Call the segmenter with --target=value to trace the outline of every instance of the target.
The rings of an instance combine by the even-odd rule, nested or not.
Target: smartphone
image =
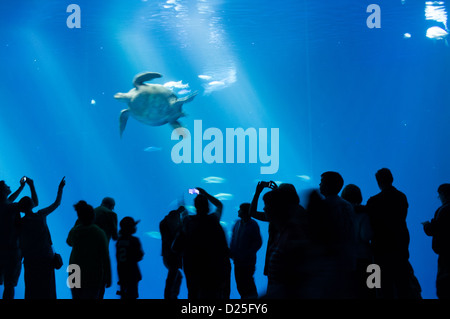
[[[261,181],[260,180],[260,185],[265,188],[266,187],[270,186],[269,185],[269,182]]]
[[[189,190],[189,194],[199,194],[199,190],[195,188],[190,188]]]

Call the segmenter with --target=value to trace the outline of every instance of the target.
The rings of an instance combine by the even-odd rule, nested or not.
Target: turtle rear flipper
[[[122,137],[122,135],[127,123],[127,121],[129,117],[130,112],[129,109],[125,109],[121,111],[119,119],[120,137]]]
[[[184,138],[189,136],[187,132],[188,132],[186,128],[178,121],[169,122],[172,127],[174,131],[175,130],[179,136],[182,136]]]
[[[170,124],[174,130],[175,129],[181,128],[184,126],[177,120],[175,121],[170,122]]]
[[[187,115],[182,112],[182,108],[183,104],[187,103],[192,101],[198,93],[197,91],[188,96],[183,98],[178,98],[174,104],[173,103],[173,107],[178,113],[180,118]]]
[[[153,72],[144,72],[146,73],[141,73],[135,76],[134,80],[133,81],[133,85],[136,87],[140,85],[143,85],[144,82],[149,81],[156,78],[161,78],[162,76],[161,74]]]

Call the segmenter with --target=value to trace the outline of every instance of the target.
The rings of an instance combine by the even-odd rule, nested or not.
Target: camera
[[[261,181],[261,186],[265,187],[269,187],[270,186],[270,182]]]
[[[271,181],[268,182],[264,181],[259,182],[261,183],[261,187],[262,185],[265,189],[266,187],[269,188],[273,189],[277,188],[277,184],[275,182]]]
[[[200,193],[198,189],[194,188],[190,188],[189,190],[189,194],[199,194]]]

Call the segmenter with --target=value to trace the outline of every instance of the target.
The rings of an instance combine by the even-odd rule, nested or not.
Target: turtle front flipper
[[[127,121],[129,117],[130,112],[129,109],[125,109],[121,111],[119,119],[120,137],[122,137],[122,135],[127,123]]]
[[[133,85],[136,87],[140,85],[143,85],[144,82],[149,81],[156,78],[161,78],[162,76],[161,74],[152,72],[144,72],[146,73],[141,73],[135,76],[134,80],[133,81]]]

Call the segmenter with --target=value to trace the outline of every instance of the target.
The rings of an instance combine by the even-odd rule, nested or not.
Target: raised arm
[[[57,195],[55,202],[46,208],[43,209],[39,211],[39,212],[45,216],[49,215],[51,213],[60,205],[62,197],[63,191],[63,189],[65,185],[65,177],[63,177],[59,185]]]
[[[251,203],[250,208],[250,215],[251,217],[261,221],[268,221],[266,214],[263,212],[259,212],[257,211],[257,207],[260,195],[264,188],[267,187],[273,189],[277,187],[277,185],[273,182],[267,182],[259,181],[257,185],[254,196]]]
[[[216,212],[218,215],[220,221],[222,215],[223,205],[221,201],[216,198],[205,191],[204,189],[197,187],[197,190],[198,188],[200,194],[206,196],[209,201],[216,207]]]
[[[34,205],[34,207],[37,207],[39,203],[37,194],[35,189],[34,182],[32,179],[28,178],[26,178],[26,182],[29,186],[31,194],[31,197],[33,201]]]
[[[15,201],[20,194],[24,188],[26,181],[27,178],[25,176],[20,179],[20,185],[18,189],[8,197],[8,201],[11,203]]]

